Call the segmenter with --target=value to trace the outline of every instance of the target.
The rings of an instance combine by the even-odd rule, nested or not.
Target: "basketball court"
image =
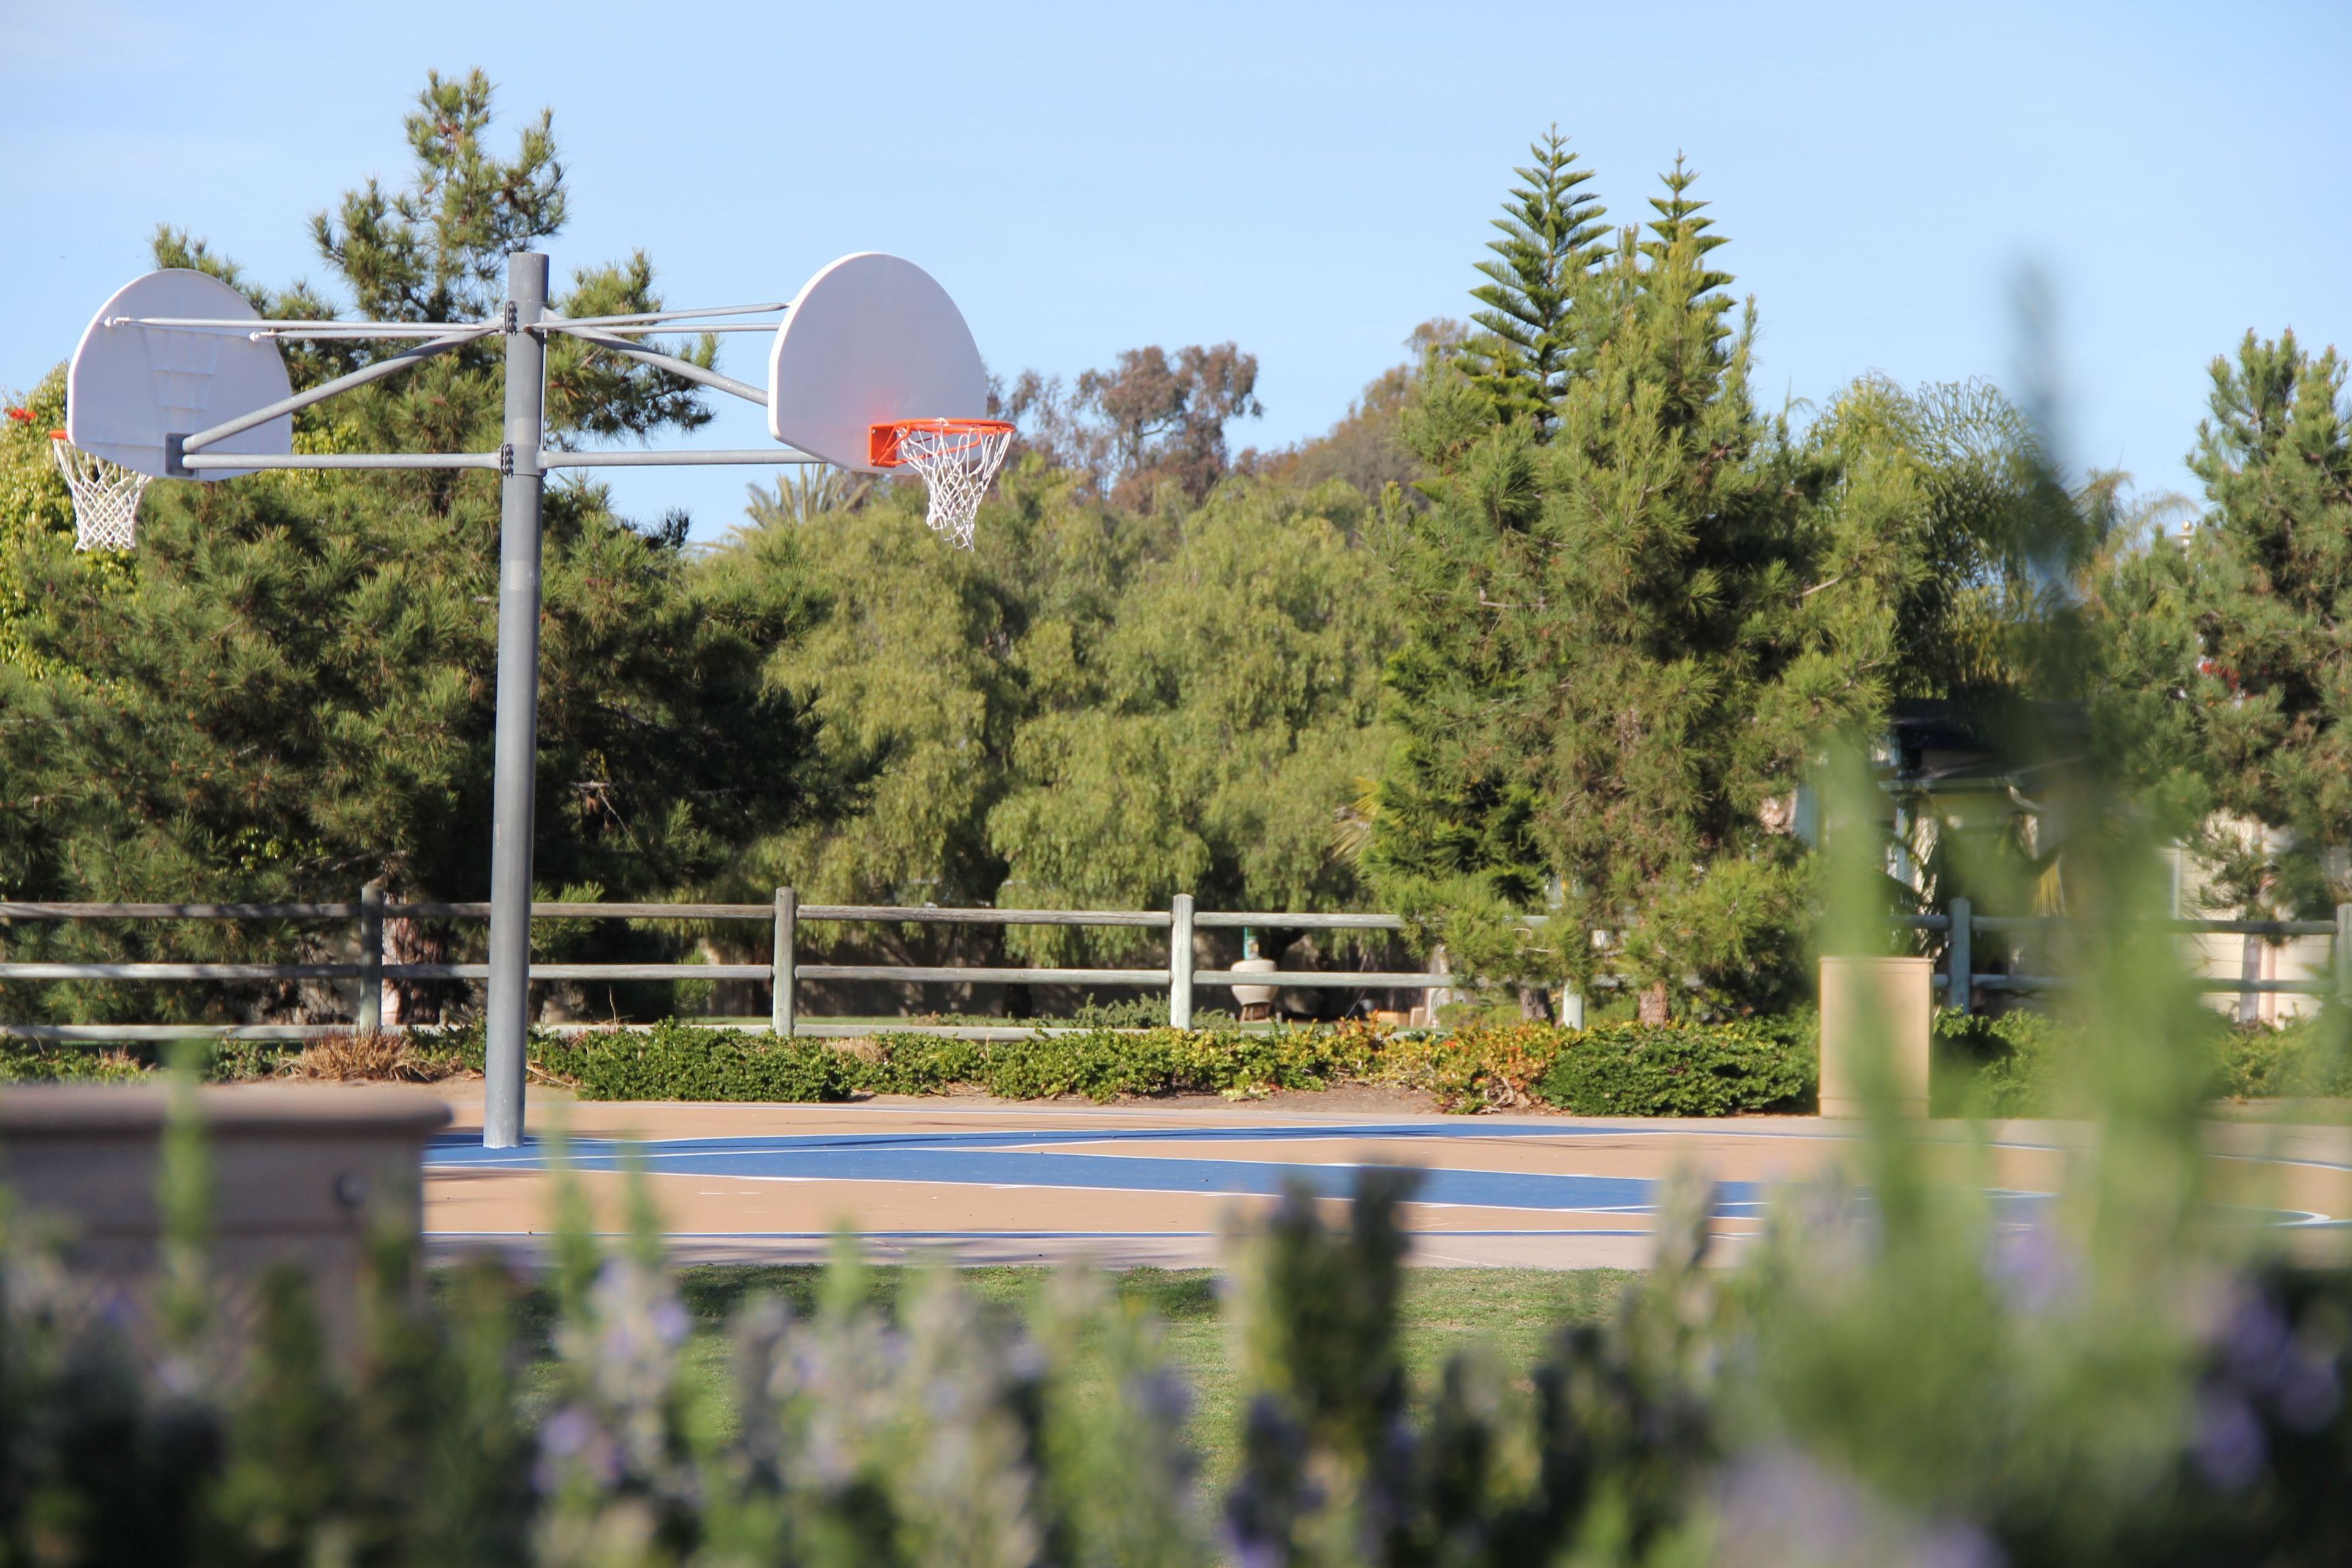
[[[1422,1265],[1564,1268],[1645,1265],[1664,1184],[1681,1170],[1699,1171],[1718,1184],[1712,1228],[1727,1258],[1757,1234],[1775,1184],[1831,1173],[1857,1153],[1855,1124],[1806,1117],[1696,1121],[1393,1114],[1317,1110],[1313,1094],[1243,1106],[1148,1101],[1107,1105],[885,1097],[849,1105],[577,1104],[533,1096],[532,1121],[542,1135],[557,1129],[604,1226],[618,1226],[625,1167],[641,1170],[680,1260],[691,1262],[814,1262],[845,1225],[878,1259],[937,1256],[969,1264],[1048,1263],[1087,1258],[1112,1266],[1215,1264],[1229,1227],[1247,1228],[1293,1183],[1337,1197],[1366,1164],[1413,1165],[1425,1174],[1406,1215]],[[437,1256],[484,1248],[533,1255],[544,1245],[554,1148],[538,1137],[512,1151],[481,1146],[479,1090],[457,1085],[452,1129],[427,1154],[425,1225]],[[2352,1212],[2352,1131],[2217,1127],[2217,1171],[2239,1187],[2251,1221],[2333,1236]],[[2028,1224],[2059,1186],[2082,1129],[2040,1122],[1999,1124],[1980,1156],[1960,1123],[1929,1124],[1931,1157],[1953,1179],[1982,1179],[2003,1222]]]
[[[427,1230],[444,1255],[486,1247],[528,1253],[544,1245],[552,1188],[551,1131],[560,1130],[605,1224],[617,1224],[624,1165],[639,1163],[678,1250],[688,1260],[809,1260],[845,1225],[885,1257],[937,1253],[972,1262],[1212,1263],[1229,1226],[1244,1228],[1294,1183],[1337,1197],[1368,1164],[1418,1165],[1427,1173],[1408,1215],[1424,1263],[1557,1268],[1640,1265],[1670,1177],[1692,1170],[1719,1183],[1711,1223],[1728,1254],[1757,1234],[1772,1184],[1853,1164],[1853,1124],[1810,1118],[1689,1121],[1433,1116],[1288,1095],[1265,1103],[1016,1104],[957,1097],[835,1105],[569,1104],[523,1090],[530,981],[568,976],[530,960],[542,500],[549,473],[623,465],[824,463],[862,474],[919,473],[932,527],[961,545],[1014,432],[988,416],[986,371],[965,321],[944,288],[911,261],[866,251],[822,268],[791,300],[571,319],[550,307],[548,256],[514,252],[501,310],[476,321],[263,321],[236,289],[195,270],[152,272],[115,291],[92,318],[68,368],[68,422],[52,447],[72,493],[80,547],[133,548],[140,498],[152,478],[218,482],[268,468],[482,469],[498,475],[501,495],[490,934],[486,963],[373,966],[364,978],[486,981],[487,1079],[452,1091],[457,1124],[428,1152]],[[759,450],[574,451],[547,441],[546,350],[559,339],[762,405],[775,446]],[[496,346],[505,378],[503,439],[495,451],[298,454],[294,414],[442,353]],[[2333,1238],[2352,1211],[2346,1129],[2215,1128],[2216,1184],[2248,1223]],[[2024,1225],[2043,1210],[2086,1138],[2063,1123],[2011,1123],[1979,1145],[1963,1127],[1932,1123],[1924,1134],[1931,1167],[1988,1191],[2001,1221]],[[768,384],[754,385],[662,351],[661,333],[764,335]],[[356,344],[361,368],[295,392],[279,345],[289,341]],[[772,966],[696,966],[698,979],[769,979]],[[94,974],[157,979],[135,965],[89,965]],[[232,978],[194,966],[151,966],[180,978]]]

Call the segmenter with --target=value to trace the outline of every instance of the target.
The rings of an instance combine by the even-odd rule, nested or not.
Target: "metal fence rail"
[[[922,984],[1097,985],[1165,990],[1171,1025],[1190,1026],[1197,988],[1434,989],[1469,986],[1474,980],[1444,973],[1194,969],[1192,939],[1199,929],[1402,930],[1404,921],[1387,914],[1276,911],[1196,911],[1192,895],[1178,894],[1166,910],[1092,910],[801,904],[794,889],[782,888],[770,903],[541,902],[532,906],[534,919],[765,922],[772,930],[770,960],[753,963],[533,963],[527,971],[531,981],[751,981],[772,985],[770,1029],[781,1036],[859,1034],[922,1026],[801,1024],[796,995],[803,982],[847,981]],[[165,1039],[197,1035],[255,1039],[291,1039],[382,1027],[381,986],[385,980],[487,980],[488,963],[393,963],[384,962],[383,922],[386,919],[487,921],[492,906],[486,902],[387,902],[379,885],[371,884],[354,903],[252,904],[0,901],[0,921],[154,921],[186,920],[356,923],[358,955],[354,961],[292,964],[157,963],[0,962],[0,982],[91,980],[138,983],[356,981],[361,994],[350,1025],[0,1025],[0,1034],[53,1041]],[[1146,929],[1168,931],[1168,960],[1158,967],[1010,966],[803,963],[797,954],[801,924],[1026,926]],[[1024,1036],[1026,1027],[952,1030],[985,1037]]]

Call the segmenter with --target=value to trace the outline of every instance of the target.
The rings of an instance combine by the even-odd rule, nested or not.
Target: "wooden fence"
[[[1442,973],[1195,969],[1192,935],[1198,930],[1244,928],[1327,931],[1400,931],[1404,921],[1386,914],[1196,910],[1192,895],[1176,894],[1167,910],[1075,910],[801,904],[793,889],[782,888],[770,903],[536,903],[534,919],[756,922],[772,927],[770,962],[756,963],[533,963],[532,981],[752,981],[772,985],[771,1027],[777,1035],[846,1036],[874,1033],[877,1026],[800,1021],[796,996],[802,981],[1090,985],[1165,990],[1170,1022],[1179,1027],[1192,1023],[1196,989],[1268,985],[1286,988],[1412,989],[1468,985],[1468,979]],[[276,905],[0,902],[0,921],[176,920],[354,922],[359,956],[352,962],[297,964],[33,962],[0,962],[0,980],[205,983],[302,980],[358,982],[360,1001],[349,1024],[243,1026],[0,1024],[0,1034],[53,1041],[117,1041],[205,1036],[295,1040],[382,1026],[381,990],[384,980],[486,980],[487,963],[386,963],[383,923],[388,919],[488,920],[488,903],[391,903],[372,885],[357,902]],[[1144,928],[1167,931],[1167,959],[1158,967],[939,966],[801,962],[796,952],[800,926],[817,923]],[[1029,1028],[904,1026],[981,1037],[1020,1037]]]
[[[897,1026],[982,1037],[1018,1037],[1033,1027],[880,1026],[799,1019],[799,984],[812,981],[1085,985],[1165,991],[1171,1025],[1191,1024],[1196,990],[1254,986],[1379,990],[1471,988],[1475,979],[1446,973],[1195,969],[1192,939],[1197,931],[1249,927],[1298,931],[1402,931],[1400,917],[1370,913],[1197,910],[1192,895],[1178,894],[1165,910],[1076,910],[801,904],[793,889],[782,888],[769,903],[538,903],[534,919],[763,922],[771,927],[771,959],[758,963],[545,963],[530,966],[533,981],[677,982],[751,981],[772,986],[771,1030],[781,1036],[853,1036]],[[0,901],[0,921],[270,921],[354,923],[358,956],[352,962],[294,964],[146,963],[0,962],[0,982],[83,980],[177,983],[356,981],[359,1003],[349,1023],[294,1025],[42,1025],[0,1022],[0,1034],[58,1042],[169,1039],[198,1035],[291,1040],[381,1026],[381,990],[384,980],[485,981],[487,963],[388,963],[383,959],[383,922],[388,919],[487,921],[488,903],[388,903],[373,884],[355,902],[271,905]],[[1121,968],[803,963],[796,952],[800,926],[824,924],[1137,927],[1167,931],[1166,958],[1160,966]],[[2243,1017],[2252,1022],[2255,997],[2279,993],[2352,997],[2352,903],[2329,921],[2170,920],[2162,925],[2183,935],[2230,934],[2244,939],[2240,974],[2198,976],[2202,990],[2239,994]],[[1953,1009],[1972,1012],[1984,994],[2040,992],[2071,984],[2063,977],[1979,971],[1974,963],[1978,936],[2033,934],[2063,925],[2063,918],[1978,916],[1965,899],[1954,899],[1944,912],[1897,917],[1897,925],[1945,936],[1945,965],[1935,983]],[[2263,978],[2259,972],[2264,945],[2318,935],[2332,938],[2332,973],[2318,978]]]
[[[2210,993],[2236,993],[2241,998],[2242,1016],[2251,1023],[2254,998],[2266,994],[2324,994],[2352,1001],[2352,904],[2336,905],[2333,921],[2281,921],[2172,919],[2158,923],[2179,935],[2235,935],[2242,938],[2239,974],[2198,976],[2199,988]],[[1958,897],[1948,901],[1944,913],[1898,917],[1897,924],[1946,935],[1945,971],[1934,978],[1948,1006],[1964,1013],[1975,1010],[1978,993],[2033,993],[2074,984],[2068,977],[1979,971],[1975,965],[1976,938],[1980,935],[2035,935],[2064,927],[2064,917],[1997,917],[1974,914],[1969,900]],[[2263,949],[2288,940],[2323,936],[2332,939],[2331,973],[2319,978],[2263,978],[2261,973]],[[1954,985],[1953,976],[1967,976],[1967,984]]]

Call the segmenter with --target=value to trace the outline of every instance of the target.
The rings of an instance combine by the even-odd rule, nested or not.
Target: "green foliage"
[[[1655,1027],[1622,1023],[1578,1031],[1537,1023],[1395,1035],[1356,1024],[1256,1030],[1088,1027],[985,1041],[895,1030],[844,1045],[671,1022],[646,1030],[536,1031],[530,1050],[534,1067],[595,1100],[828,1102],[857,1093],[931,1094],[966,1087],[1012,1100],[1082,1096],[1097,1101],[1187,1092],[1243,1097],[1358,1082],[1427,1090],[1447,1109],[1469,1110],[1550,1103],[1583,1114],[1710,1116],[1801,1109],[1813,1091],[1816,1047],[1810,1016],[1789,1020]],[[418,1049],[480,1067],[478,1026],[421,1034]]]
[[[2217,1091],[2234,1098],[2252,1099],[2352,1098],[2352,1062],[2347,1062],[2342,1047],[2342,1019],[2325,1015],[2299,1019],[2284,1026],[2231,1029],[2221,1035]]]
[[[1817,1087],[1817,1033],[1809,1016],[1791,1020],[1677,1026],[1606,1025],[1574,1033],[1561,1046],[1537,1088],[1543,1098],[1564,1110],[1581,1115],[1712,1116],[1763,1111],[1801,1112],[1811,1109]]]
[[[1571,320],[1588,274],[1606,254],[1604,207],[1580,186],[1592,178],[1592,171],[1576,168],[1576,156],[1555,127],[1529,148],[1533,164],[1515,171],[1523,184],[1511,192],[1503,217],[1492,220],[1504,237],[1488,243],[1497,258],[1477,264],[1488,281],[1470,291],[1482,307],[1472,318],[1482,331],[1464,345],[1463,367],[1505,421],[1525,421],[1539,439],[1551,434],[1570,377],[1580,368],[1574,357],[1580,333]]]
[[[1895,697],[1944,697],[1990,708],[2054,690],[2063,632],[2080,620],[2068,589],[2096,542],[2092,503],[2056,486],[2021,415],[1995,391],[1976,385],[1904,391],[1867,378],[1841,394],[1801,439],[1754,408],[1748,387],[1755,315],[1738,324],[1693,172],[1677,163],[1646,225],[1599,245],[1573,191],[1580,181],[1556,135],[1542,145],[1479,296],[1518,300],[1454,366],[1439,365],[1403,427],[1428,475],[1387,500],[1374,532],[1404,636],[1385,676],[1391,752],[1370,800],[1364,864],[1375,890],[1463,970],[1594,992],[1604,974],[1633,984],[1647,1021],[1786,1009],[1808,991],[1801,937],[1815,890],[1796,826],[1801,782],[1833,730],[1870,730]]]
[[[1400,740],[1378,792],[1366,864],[1384,899],[1420,918],[1465,971],[1583,984],[1604,961],[1656,997],[1645,1016],[1662,1022],[1667,994],[1695,975],[1710,1005],[1784,1001],[1801,984],[1790,934],[1801,916],[1799,845],[1765,820],[1831,722],[1865,711],[1869,693],[1805,591],[1820,569],[1788,458],[1747,395],[1749,328],[1727,340],[1725,279],[1704,261],[1714,242],[1678,169],[1647,243],[1628,230],[1580,286],[1570,374],[1547,444],[1516,423],[1474,434],[1454,456],[1433,447],[1426,510],[1391,500],[1377,537],[1394,584],[1407,642],[1390,663],[1388,719]],[[1532,941],[1511,916],[1556,910],[1548,937]],[[1444,439],[1433,417],[1423,441]]]
[[[1934,1114],[2002,1117],[2082,1116],[2095,1106],[2095,1086],[2086,1077],[2095,1055],[2081,1026],[2048,1014],[2020,1010],[1990,1017],[1939,1012],[1935,1022]],[[2336,1019],[2321,1014],[2278,1026],[2235,1027],[2222,1014],[2197,1005],[2174,1025],[2194,1046],[2201,1093],[2211,1099],[2286,1100],[2352,1097],[2352,1074],[2339,1047]]]
[[[2039,630],[2063,605],[2070,576],[2088,542],[2086,520],[2073,499],[2055,489],[2030,421],[1999,389],[1980,382],[1937,384],[1909,392],[1880,376],[1865,376],[1839,394],[1807,431],[1805,451],[1822,489],[1811,524],[1829,557],[1822,588],[1841,619],[1840,638],[1887,696],[1993,701],[2018,692],[2044,694]]]
[[[62,365],[47,374],[34,388],[21,395],[0,392],[0,664],[37,670],[38,658],[25,640],[24,626],[36,606],[36,595],[14,563],[28,553],[37,553],[71,541],[74,530],[70,494],[52,456],[50,432],[63,427],[66,420],[65,375]],[[119,589],[127,575],[110,562],[93,574]]]
[[[825,773],[864,784],[863,811],[772,837],[747,867],[746,886],[788,882],[825,900],[1065,907],[1160,907],[1178,889],[1226,907],[1344,908],[1362,896],[1335,827],[1372,767],[1376,669],[1390,642],[1370,556],[1354,537],[1364,503],[1340,484],[1304,493],[1257,481],[1228,482],[1195,511],[1169,509],[1147,518],[1090,501],[1071,476],[1034,458],[1003,479],[970,553],[940,549],[910,494],[887,493],[797,519],[780,493],[755,502],[759,522],[710,564],[721,580],[753,584],[798,581],[824,612],[772,671],[820,720]],[[1134,935],[1020,927],[1008,941],[1016,954],[1046,961],[1124,952]]]
[[[879,1035],[845,1048],[806,1038],[779,1042],[766,1036],[668,1023],[646,1032],[584,1032],[566,1037],[535,1035],[530,1056],[541,1069],[576,1083],[584,1097],[597,1100],[803,1101],[840,1100],[856,1091],[923,1095],[967,1086],[1013,1100],[1081,1095],[1098,1100],[1174,1092],[1256,1093],[1276,1089],[1309,1089],[1365,1071],[1378,1050],[1375,1037],[1362,1029],[1305,1029],[1262,1033],[1094,1029],[1002,1040],[972,1040],[910,1032]]]
[[[2293,913],[2352,900],[2352,874],[2324,852],[2352,843],[2352,668],[2337,628],[2352,607],[2352,406],[2344,399],[2345,366],[2333,349],[2313,355],[2289,332],[2272,342],[2248,335],[2234,359],[2213,362],[2210,416],[2201,423],[2190,464],[2203,482],[2210,510],[2188,541],[2183,611],[2197,640],[2176,655],[2195,655],[2194,667],[2146,671],[2146,678],[2181,693],[2218,805],[2241,821],[2284,831],[2263,840],[2219,824],[2202,847],[2219,865],[2221,900]]]
[[[1038,628],[1034,646],[1037,710],[1021,731],[1013,754],[1014,784],[989,815],[989,837],[1007,868],[999,901],[1055,907],[1161,907],[1176,890],[1192,890],[1208,906],[1311,910],[1344,906],[1357,891],[1352,869],[1335,849],[1334,826],[1375,764],[1375,673],[1391,639],[1370,577],[1370,560],[1350,535],[1360,504],[1341,486],[1303,497],[1245,485],[1227,488],[1187,521],[1176,552],[1138,569],[1109,626],[1066,665],[1053,628]],[[1076,928],[1021,928],[1014,951],[1047,959],[1079,951]]]
[[[854,1060],[817,1041],[789,1040],[666,1023],[646,1032],[619,1031],[592,1035],[533,1037],[531,1057],[542,1068],[577,1080],[587,1099],[633,1100],[730,1100],[790,1102],[837,1101],[848,1093]]]
[[[2081,1109],[2080,1082],[2086,1048],[2079,1032],[2046,1014],[2021,1010],[1993,1016],[1962,1016],[1947,1010],[1937,1013],[1931,1042],[1930,1113],[1941,1115],[1972,1114],[1998,1118],[2058,1115]]]
[[[138,552],[120,562],[71,553],[44,492],[7,519],[11,657],[0,664],[0,769],[16,784],[0,816],[0,877],[18,898],[347,899],[361,882],[384,877],[395,897],[480,897],[488,832],[498,511],[496,480],[475,473],[269,473],[226,485],[159,482],[147,493]],[[766,670],[811,610],[790,576],[752,579],[704,567],[615,518],[601,487],[562,484],[547,496],[537,868],[552,887],[594,885],[613,896],[674,891],[711,877],[741,847],[835,798],[814,771],[809,722]],[[372,181],[317,226],[322,258],[362,310],[404,321],[468,320],[494,307],[508,246],[555,232],[566,205],[544,115],[509,160],[486,151],[490,88],[478,72],[461,82],[434,79],[407,125],[418,163],[408,185],[389,194]],[[495,340],[325,404],[297,423],[303,449],[483,449],[500,439]],[[557,440],[692,426],[708,417],[688,384],[635,368],[614,372],[562,345],[550,355],[551,416]],[[650,309],[660,302],[643,256],[581,274],[559,305],[571,313]],[[271,314],[329,312],[307,289],[259,291],[201,243],[166,229],[156,237],[158,264],[195,265],[247,288]],[[86,1016],[172,1006],[114,990],[57,1003]],[[292,366],[305,384],[364,363],[366,350],[340,344]],[[227,929],[179,934],[184,947],[225,952],[245,938]],[[11,422],[2,471],[24,477],[26,436]],[[59,930],[33,940],[80,957],[84,936]],[[144,937],[99,932],[89,953],[119,952]]]

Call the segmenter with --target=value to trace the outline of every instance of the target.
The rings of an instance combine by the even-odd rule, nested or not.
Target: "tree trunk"
[[[1668,1021],[1668,987],[1664,982],[1657,982],[1643,989],[1640,994],[1638,1020],[1643,1024],[1664,1025]]]
[[[444,962],[444,943],[426,937],[415,919],[396,916],[383,921],[383,955],[386,964],[436,963]],[[380,1009],[383,1026],[412,1025],[423,1022],[420,992],[433,983],[386,978],[382,982]]]

